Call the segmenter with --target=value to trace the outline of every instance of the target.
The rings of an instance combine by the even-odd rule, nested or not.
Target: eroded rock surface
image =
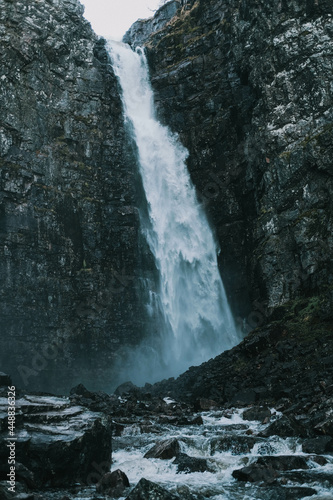
[[[138,250],[137,177],[132,147],[127,141],[123,123],[122,108],[116,80],[109,64],[103,41],[98,39],[82,15],[83,7],[77,0],[54,0],[10,1],[0,0],[0,35],[1,39],[0,72],[0,207],[0,359],[2,368],[12,375],[14,382],[21,387],[63,393],[79,382],[88,380],[97,390],[110,385],[104,381],[112,379],[110,369],[115,362],[120,346],[138,342],[142,335],[143,310],[138,299],[139,277],[144,252]]]
[[[105,473],[109,471],[111,462],[111,423],[107,416],[87,410],[79,406],[72,406],[67,398],[62,398],[30,395],[21,397],[16,400],[16,409],[24,414],[24,421],[16,420],[15,434],[16,468],[16,480],[22,485],[35,490],[46,488],[72,486],[76,484],[86,485],[92,484],[91,478],[96,475],[96,467]],[[1,443],[1,459],[0,478],[5,481],[8,471],[8,448],[6,447],[8,435],[7,429],[3,429],[0,437]],[[0,398],[0,410],[5,413],[8,403],[6,398]]]
[[[232,0],[189,1],[163,29],[152,34],[146,44],[160,118],[179,134],[190,153],[188,164],[199,198],[204,204],[214,227],[221,250],[220,259],[221,271],[235,313],[241,319],[246,318],[246,331],[261,324],[275,307],[298,296],[314,294],[332,282],[332,237],[332,209],[329,201],[332,195],[332,113],[330,91],[332,84],[332,5],[330,1],[296,0],[285,2],[254,0],[239,2]]]

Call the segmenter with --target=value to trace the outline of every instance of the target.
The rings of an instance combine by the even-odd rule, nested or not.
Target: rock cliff
[[[76,0],[33,0],[29,2],[0,0],[1,66],[0,75],[0,293],[1,365],[19,386],[60,392],[85,379],[96,388],[110,388],[110,367],[114,364],[120,346],[137,342],[142,332],[143,312],[139,298],[139,270],[144,252],[139,247],[137,200],[140,196],[132,147],[127,141],[123,124],[122,109],[116,80],[109,65],[103,41],[99,40],[82,16],[83,6]]]
[[[331,100],[332,78],[331,63],[333,48],[332,3],[324,0],[290,0],[286,1],[258,0],[237,1],[233,0],[190,0],[163,28],[146,35],[146,45],[160,118],[177,132],[190,152],[188,164],[199,197],[206,206],[221,249],[220,260],[222,274],[235,313],[239,320],[246,317],[248,330],[261,323],[276,307],[297,297],[314,295],[332,285],[332,147],[333,130]]]
[[[140,235],[138,209],[144,198],[137,172],[134,149],[125,132],[118,86],[107,57],[103,40],[99,40],[82,16],[83,9],[78,0],[40,0],[22,1],[0,0],[1,67],[0,72],[0,364],[21,387],[62,392],[79,382],[87,382],[90,389],[108,389],[121,348],[141,341],[146,324],[142,280],[153,275],[154,266]],[[166,4],[152,20],[137,22],[126,35],[126,42],[146,44],[159,117],[178,134],[189,152],[188,166],[200,200],[204,204],[220,246],[220,267],[232,307],[245,332],[261,324],[273,314],[285,314],[285,305],[309,297],[332,305],[332,107],[332,6],[330,0],[188,0]]]

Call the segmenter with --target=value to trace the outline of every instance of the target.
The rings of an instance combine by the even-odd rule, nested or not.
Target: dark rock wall
[[[139,301],[141,253],[138,249],[137,178],[133,150],[126,138],[117,83],[107,60],[105,49],[82,16],[83,7],[75,0],[52,0],[10,1],[0,0],[1,59],[0,72],[0,336],[1,368],[13,376],[14,382],[25,388],[63,391],[80,381],[87,381],[90,388],[107,389],[113,384],[111,369],[120,346],[136,343],[142,334],[143,313]]]
[[[79,382],[86,382],[90,389],[108,389],[116,384],[112,371],[122,347],[140,342],[146,327],[142,281],[153,276],[154,265],[140,235],[137,208],[144,199],[137,172],[133,144],[129,144],[123,122],[118,86],[107,59],[105,48],[82,16],[82,8],[77,0],[0,1],[0,330],[1,369],[12,374],[15,383],[27,388],[63,391]],[[175,1],[162,9],[157,20],[137,23],[141,40],[145,38],[159,115],[181,138],[190,151],[188,165],[200,199],[206,209],[221,249],[220,266],[235,316],[247,319],[247,328],[256,326],[273,308],[296,297],[321,293],[332,286],[332,110],[332,0],[200,0],[187,0],[181,10]],[[137,31],[134,27],[126,36],[135,40]]]
[[[220,263],[225,285],[236,316],[248,319],[249,327],[254,327],[275,307],[297,296],[312,295],[332,283],[332,145],[333,131],[331,102],[333,79],[331,65],[333,50],[332,4],[330,0],[243,0],[191,0],[163,29],[156,32],[146,42],[157,106],[162,120],[178,133],[190,152],[188,164],[199,197],[205,205],[221,249]]]

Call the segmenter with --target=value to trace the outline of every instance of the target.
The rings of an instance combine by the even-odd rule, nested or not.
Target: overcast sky
[[[153,16],[153,11],[157,9],[162,0],[80,0],[85,7],[85,16],[91,24],[95,32],[99,35],[115,39],[120,40],[130,26],[139,18],[147,18]]]

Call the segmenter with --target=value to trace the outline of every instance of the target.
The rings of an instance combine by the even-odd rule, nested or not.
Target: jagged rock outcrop
[[[277,306],[299,296],[316,294],[319,289],[330,287],[332,282],[332,173],[332,141],[333,125],[330,92],[333,77],[329,66],[333,51],[332,3],[328,0],[292,0],[276,2],[272,0],[254,0],[237,2],[233,0],[192,0],[162,29],[151,34],[146,43],[153,84],[160,116],[180,136],[190,153],[188,165],[200,199],[205,204],[221,248],[220,263],[225,285],[236,315],[247,320],[247,330],[256,326]]]
[[[181,6],[181,0],[171,0],[158,9],[155,15],[148,19],[140,19],[133,24],[123,37],[123,41],[129,44],[133,47],[140,46],[147,42],[151,34],[152,33],[160,30],[166,26],[174,16]]]
[[[88,411],[82,407],[71,405],[67,398],[27,395],[17,398],[16,403],[17,410],[23,418],[17,419],[15,423],[14,442],[8,435],[8,420],[0,435],[1,451],[0,480],[5,482],[9,470],[8,461],[9,452],[8,443],[15,442],[13,449],[13,454],[16,458],[16,472],[17,490],[20,484],[33,490],[51,487],[66,487],[80,484],[89,485],[96,483],[110,469],[111,461],[111,419],[102,414]],[[7,414],[8,401],[4,398],[0,399],[0,415]],[[13,498],[10,494],[0,498]]]
[[[127,141],[123,123],[122,108],[116,80],[108,62],[104,44],[93,32],[88,22],[82,17],[83,7],[77,0],[34,0],[28,2],[0,0],[1,67],[0,72],[0,222],[0,365],[20,387],[61,392],[81,381],[89,380],[89,387],[109,389],[112,373],[109,368],[115,363],[120,346],[137,342],[142,332],[143,310],[139,299],[139,269],[144,251],[138,250],[139,230],[137,208],[138,185],[132,146]]]

